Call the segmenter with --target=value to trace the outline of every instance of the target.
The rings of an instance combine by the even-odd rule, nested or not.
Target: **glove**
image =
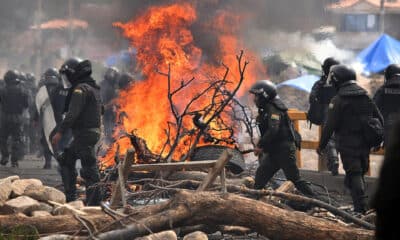
[[[318,148],[317,149],[316,151],[319,156],[320,156],[324,153],[322,153],[322,149]]]

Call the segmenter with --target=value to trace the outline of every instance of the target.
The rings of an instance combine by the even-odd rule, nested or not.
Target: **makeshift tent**
[[[319,81],[319,77],[315,75],[306,75],[293,79],[285,81],[277,85],[278,88],[283,86],[287,86],[291,87],[310,93],[313,85],[318,79]]]
[[[377,73],[381,72],[389,65],[395,63],[400,63],[400,41],[393,38],[386,34],[383,34],[374,42],[360,53],[357,57],[357,59],[363,66],[364,73]]]

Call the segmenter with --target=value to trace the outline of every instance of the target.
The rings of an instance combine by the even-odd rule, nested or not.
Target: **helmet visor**
[[[331,71],[330,71],[327,77],[326,85],[329,86],[333,86],[334,76],[333,72]]]
[[[62,73],[61,75],[61,79],[63,87],[66,88],[70,88],[72,86],[66,75],[67,74]]]

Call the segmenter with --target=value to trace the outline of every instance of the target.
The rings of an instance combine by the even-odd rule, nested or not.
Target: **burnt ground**
[[[18,175],[22,178],[33,178],[40,179],[43,183],[43,184],[48,186],[59,187],[61,184],[61,178],[57,171],[57,165],[55,160],[53,161],[53,165],[52,169],[42,169],[44,164],[44,160],[34,155],[27,155],[24,160],[19,162],[19,168],[11,168],[9,163],[5,166],[0,166],[0,179],[3,178],[14,175]]]
[[[61,178],[57,170],[57,165],[54,160],[52,169],[42,169],[44,162],[44,160],[34,155],[27,155],[24,160],[19,163],[19,168],[11,168],[9,165],[5,166],[0,166],[0,178],[4,178],[13,175],[18,175],[22,178],[33,178],[40,179],[44,185],[52,186],[62,190]],[[351,202],[350,194],[343,184],[343,180],[344,176],[341,174],[335,177],[331,176],[329,172],[319,172],[308,170],[301,170],[301,174],[304,179],[313,183],[313,189],[325,195],[327,193],[325,189],[329,190],[329,198],[336,203],[340,203],[340,206],[344,206],[346,210],[350,210]],[[234,240],[247,239],[254,239],[267,240],[269,239],[254,233],[242,236],[232,235],[227,234],[223,235],[217,232],[217,233],[208,235],[210,239],[230,239]],[[254,176],[254,171],[258,164],[253,161],[246,161],[248,169],[242,176]],[[270,187],[274,188],[284,181],[284,174],[278,173],[274,178],[276,184],[269,184]],[[374,183],[376,179],[374,178],[366,178],[366,182],[369,193],[373,192]],[[326,189],[320,187],[322,186],[326,187]]]

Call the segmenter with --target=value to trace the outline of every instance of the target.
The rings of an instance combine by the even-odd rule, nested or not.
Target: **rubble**
[[[12,188],[12,194],[14,197],[18,196],[22,196],[27,188],[31,186],[41,186],[43,185],[41,181],[37,179],[18,179],[14,181],[13,181],[11,186]]]

